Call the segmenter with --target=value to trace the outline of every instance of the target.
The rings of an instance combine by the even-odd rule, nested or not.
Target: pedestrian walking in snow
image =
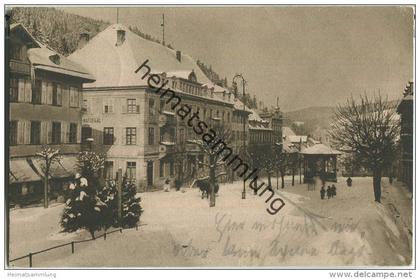
[[[329,185],[327,188],[327,196],[329,200],[332,196],[332,193],[331,188]]]
[[[320,191],[321,199],[323,200],[325,198],[325,194],[326,190],[325,191],[325,186],[322,186]]]
[[[169,192],[170,190],[170,180],[168,179],[166,179],[165,183],[163,188],[165,192]]]
[[[331,188],[332,197],[336,196],[336,186],[333,184]]]

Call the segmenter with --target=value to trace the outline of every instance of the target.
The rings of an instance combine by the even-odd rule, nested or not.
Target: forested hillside
[[[79,37],[80,32],[89,32],[92,37],[106,28],[110,23],[102,21],[67,13],[54,8],[40,7],[16,7],[11,10],[10,17],[10,23],[22,23],[32,34],[37,40],[64,55],[68,55],[76,50]]]

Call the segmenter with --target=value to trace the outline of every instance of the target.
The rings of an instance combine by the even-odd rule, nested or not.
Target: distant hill
[[[311,107],[288,112],[284,112],[285,120],[284,125],[292,128],[297,134],[306,135],[312,134],[316,131],[323,130],[327,130],[329,126],[334,115],[334,107],[323,106],[325,107]],[[303,126],[298,127],[292,123],[297,121],[300,122],[304,122]]]
[[[10,13],[10,23],[22,23],[37,40],[64,55],[68,55],[76,50],[79,38],[80,32],[88,32],[92,37],[106,28],[110,23],[102,21],[67,13],[54,8],[40,7],[13,7]]]

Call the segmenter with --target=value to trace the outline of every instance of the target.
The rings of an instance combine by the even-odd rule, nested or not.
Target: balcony
[[[10,66],[10,72],[22,74],[30,75],[31,69],[30,64],[26,62],[13,59],[10,59],[9,68]]]
[[[159,151],[159,157],[162,158],[167,155],[170,154],[172,154],[176,152],[176,147],[175,142],[169,141],[162,141],[160,142]]]
[[[176,125],[176,117],[175,113],[167,111],[162,111],[159,116],[159,126],[162,127],[166,125]]]

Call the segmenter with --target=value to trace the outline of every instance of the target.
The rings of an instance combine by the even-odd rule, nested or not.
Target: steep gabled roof
[[[83,66],[96,77],[96,81],[90,84],[83,85],[87,88],[94,87],[105,87],[138,86],[147,85],[147,79],[142,80],[140,73],[136,74],[135,71],[144,61],[149,60],[147,64],[153,72],[180,73],[191,73],[192,70],[196,74],[198,82],[204,84],[210,84],[211,82],[204,74],[198,66],[193,58],[185,54],[181,54],[181,62],[176,59],[176,51],[168,48],[158,43],[144,39],[129,30],[127,27],[120,24],[111,25],[91,39],[84,47],[74,52],[69,57]],[[117,46],[117,30],[121,30],[125,31],[125,39],[123,43]]]
[[[19,23],[15,23],[10,25],[10,32],[19,32],[19,34],[23,36],[29,42],[35,47],[39,47],[41,46],[40,44],[25,27],[23,24]]]
[[[51,50],[44,45],[40,44],[40,48],[32,48],[28,50],[28,57],[30,61],[34,68],[47,71],[71,76],[79,78],[85,81],[90,82],[95,80],[93,76],[82,66],[59,54]]]

